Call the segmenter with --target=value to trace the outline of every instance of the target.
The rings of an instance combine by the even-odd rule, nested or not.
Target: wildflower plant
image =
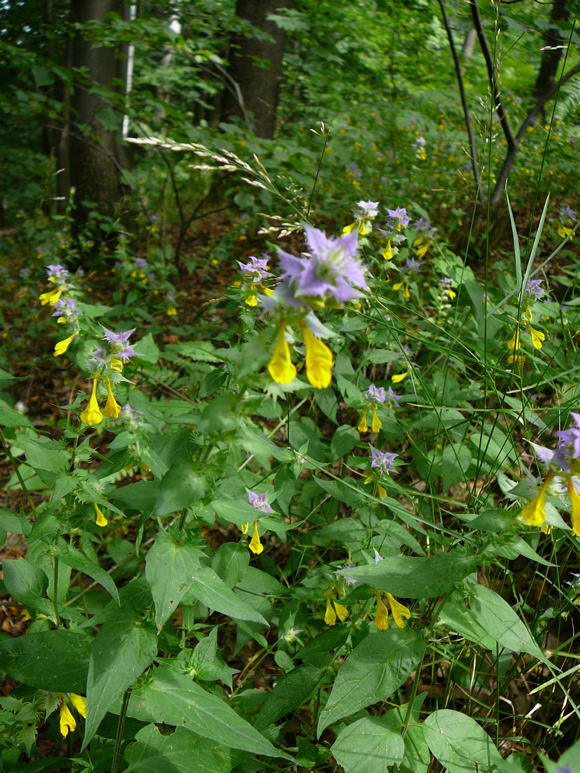
[[[427,773],[435,758],[443,768],[496,771],[520,768],[520,750],[536,759],[529,738],[534,732],[558,745],[577,711],[565,677],[573,665],[567,646],[554,648],[555,632],[574,606],[573,552],[579,529],[580,417],[570,361],[572,335],[555,321],[562,310],[531,264],[500,286],[483,285],[416,208],[359,200],[356,193],[354,225],[338,236],[306,224],[304,250],[278,247],[277,259],[235,253],[238,266],[221,307],[233,318],[171,326],[171,336],[146,329],[141,299],[111,307],[93,301],[80,276],[52,268],[41,322],[71,338],[55,360],[50,344],[44,353],[69,386],[42,427],[2,397],[0,415],[9,476],[5,529],[26,539],[26,554],[4,560],[4,582],[27,631],[0,641],[3,669],[21,687],[0,705],[24,754],[33,755],[35,733],[68,739],[67,764],[117,773],[151,763],[167,771],[197,759],[208,771],[364,768],[373,736],[379,768]],[[535,695],[550,689],[566,703],[556,731],[502,700],[524,686]],[[517,373],[506,364],[506,346],[516,321],[530,353]],[[540,349],[532,344],[530,329],[546,333]],[[391,290],[398,273],[410,294]],[[345,744],[356,759],[343,765]],[[153,267],[133,265],[148,277]],[[556,443],[544,441],[554,427]]]

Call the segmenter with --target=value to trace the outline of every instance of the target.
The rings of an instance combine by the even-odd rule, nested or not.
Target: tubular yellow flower
[[[69,696],[71,702],[78,713],[84,718],[86,718],[86,711],[87,701],[85,697],[78,695],[74,693],[70,693]]]
[[[558,234],[561,238],[565,238],[571,235],[573,229],[565,226],[561,223],[558,227],[557,232]]]
[[[245,522],[240,525],[240,529],[243,535],[247,534],[249,527],[249,522]]]
[[[393,284],[392,287],[393,290],[396,291],[400,290],[403,285],[403,282],[400,282]]]
[[[116,419],[119,415],[121,410],[121,406],[117,402],[114,396],[112,389],[111,383],[109,377],[106,378],[107,400],[105,406],[103,410],[103,415],[107,417]]]
[[[330,349],[304,325],[302,328],[302,333],[306,349],[306,373],[309,381],[312,386],[319,389],[327,388],[331,384],[332,377],[333,355]]]
[[[403,381],[409,374],[409,372],[407,371],[402,373],[393,375],[391,378],[392,383],[399,383]]]
[[[343,605],[336,601],[333,601],[334,608],[336,612],[337,617],[343,622],[348,618],[349,613],[347,608]]]
[[[99,506],[95,503],[93,503],[95,511],[96,517],[95,522],[97,526],[102,527],[107,526],[108,522],[107,518],[104,515],[102,511]]]
[[[542,486],[538,495],[524,507],[521,513],[521,517],[525,523],[531,526],[541,526],[546,521],[545,506],[546,506],[545,497],[546,486],[548,481],[546,481]]]
[[[276,347],[272,357],[267,367],[271,376],[276,383],[285,384],[291,383],[296,376],[296,369],[291,360],[289,347],[285,335],[285,326],[282,322],[279,329]]]
[[[376,433],[380,430],[382,426],[382,422],[377,414],[377,405],[373,401],[371,410],[372,418],[372,425],[371,423],[372,432]]]
[[[528,323],[527,328],[530,334],[533,346],[537,349],[541,349],[546,336],[544,333],[535,329],[530,325]]]
[[[256,519],[253,523],[253,528],[252,537],[249,546],[250,550],[255,554],[259,554],[263,552],[263,546],[261,542],[258,527],[258,522]]]
[[[253,307],[257,306],[258,302],[256,295],[252,294],[245,299],[245,302],[248,306]]]
[[[374,623],[378,630],[386,630],[389,628],[388,615],[388,611],[380,593],[376,592],[375,594],[376,598],[376,606]]]
[[[88,403],[84,411],[81,412],[80,417],[82,422],[88,425],[97,425],[103,420],[103,415],[99,407],[97,397],[97,387],[98,379],[94,377],[91,394]]]
[[[364,433],[368,432],[367,415],[367,406],[365,406],[364,410],[361,416],[359,423],[357,427],[358,431]]]
[[[62,696],[60,700],[60,710],[59,714],[60,726],[60,732],[62,736],[66,738],[70,732],[74,732],[76,728],[76,721],[66,703],[64,696]]]
[[[123,363],[121,359],[119,358],[111,358],[109,365],[111,369],[116,371],[117,372],[122,373],[123,369]]]
[[[507,342],[507,348],[513,351],[519,350],[521,348],[520,343],[520,333],[518,329],[511,340]]]
[[[385,248],[381,254],[384,259],[386,260],[390,260],[393,258],[394,254],[391,244],[391,240],[389,239]]]
[[[332,604],[331,599],[327,597],[326,604],[326,608],[324,618],[324,622],[328,625],[333,626],[336,624],[337,616]]]
[[[572,478],[570,477],[567,484],[568,491],[571,503],[571,510],[572,532],[575,537],[580,537],[580,495],[576,490]]]
[[[62,289],[54,289],[41,294],[39,298],[41,305],[47,305],[45,304],[55,305],[60,298],[62,293]]]
[[[406,606],[397,601],[391,593],[387,592],[385,594],[387,598],[393,619],[398,628],[404,628],[404,620],[411,617],[411,612]]]
[[[74,338],[75,338],[77,334],[76,332],[67,338],[60,341],[55,344],[54,349],[53,356],[59,356],[66,352]]]
[[[377,485],[377,494],[378,498],[383,498],[387,495],[387,491],[386,490],[382,485],[378,484]]]
[[[430,248],[432,244],[428,242],[420,247],[416,250],[416,258],[420,259],[423,258],[426,253]]]

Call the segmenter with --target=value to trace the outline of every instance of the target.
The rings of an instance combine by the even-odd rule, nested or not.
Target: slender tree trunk
[[[560,30],[556,27],[551,27],[546,32],[544,36],[544,47],[540,67],[532,93],[535,100],[540,99],[554,84],[563,51],[564,42]],[[569,12],[566,7],[566,0],[554,0],[550,17],[551,21],[566,21],[569,17]]]
[[[276,116],[285,39],[285,32],[273,22],[268,20],[267,16],[290,6],[292,0],[237,0],[236,11],[238,16],[269,36],[270,40],[239,35],[235,36],[231,43],[232,54],[226,80],[226,86],[222,102],[222,116],[225,120],[234,116],[240,117],[250,125],[259,137],[272,138],[275,130]]]
[[[120,197],[120,188],[118,171],[117,130],[105,125],[110,115],[106,109],[110,109],[109,103],[95,91],[100,87],[113,89],[113,80],[118,73],[115,47],[98,46],[86,38],[84,31],[80,30],[76,33],[72,46],[72,68],[84,68],[88,77],[86,81],[77,76],[71,103],[72,121],[70,136],[70,179],[74,192],[73,214],[76,238],[87,226],[92,206],[100,216],[112,217]],[[103,21],[108,13],[121,11],[120,0],[71,0],[71,20],[75,23],[85,24],[90,21]],[[97,246],[103,235],[101,229],[91,227],[85,235]]]

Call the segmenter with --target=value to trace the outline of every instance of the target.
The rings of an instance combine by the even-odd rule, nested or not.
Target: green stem
[[[58,591],[59,569],[59,558],[55,555],[53,558],[54,562],[53,571],[53,604],[54,608],[55,620],[57,628],[60,626],[61,622],[58,605]]]
[[[31,510],[37,516],[36,506],[27,488],[21,473],[19,469],[17,461],[14,457],[4,434],[0,428],[0,439],[6,450],[6,454],[9,459],[23,491],[26,497]]]
[[[119,716],[115,740],[115,744],[111,766],[111,773],[118,773],[123,735],[126,716],[131,690],[130,688],[125,691]]]
[[[183,531],[185,524],[187,514],[187,510],[185,509],[184,509],[180,517],[179,524],[178,522],[178,527],[179,531]]]

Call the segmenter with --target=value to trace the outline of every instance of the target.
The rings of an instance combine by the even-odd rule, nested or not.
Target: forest
[[[580,63],[576,0],[0,0],[0,537],[0,771],[100,773],[580,773],[578,680],[580,491],[578,180]]]

